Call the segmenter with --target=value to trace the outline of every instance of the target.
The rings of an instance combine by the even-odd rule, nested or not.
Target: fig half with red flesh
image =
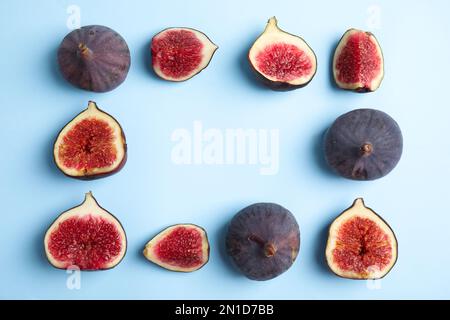
[[[126,41],[116,31],[104,26],[93,25],[87,26],[71,31],[63,40],[58,50],[57,56],[60,70],[64,78],[70,83],[75,86],[85,90],[97,92],[106,92],[114,89],[124,82],[127,76],[131,63],[130,52]]]
[[[152,64],[154,72],[163,79],[176,82],[188,80],[199,73],[208,66],[215,52],[218,48],[205,34],[197,30],[189,28],[168,28],[155,35],[152,39],[151,46]]]
[[[88,180],[104,177],[116,173],[125,165],[127,157],[127,147],[124,133],[119,123],[110,115],[98,108],[95,102],[90,101],[87,109],[80,113],[61,130],[54,144],[54,159],[57,166],[63,173],[70,177]]]
[[[300,232],[298,224],[292,213],[280,205],[272,203],[257,203],[243,209],[234,216],[230,223],[226,237],[226,247],[228,254],[233,260],[238,269],[248,278],[254,280],[263,281],[272,279],[280,275],[289,269],[297,258],[300,245]]]
[[[356,91],[361,93],[374,91],[378,89],[384,76],[384,61],[381,48],[376,38],[372,33],[350,28],[342,37],[335,51],[333,62],[333,72],[335,81],[338,87],[343,89]]]
[[[206,231],[202,228],[193,224],[179,224],[167,228],[161,232],[148,242],[145,247],[143,253],[148,260],[168,270],[182,272],[192,272],[197,270],[204,266],[208,261],[210,248]]]
[[[111,213],[100,207],[90,191],[86,194],[84,202],[80,205],[69,210],[63,213],[54,221],[45,234],[44,242],[46,255],[50,264],[59,269],[64,269],[76,267],[82,270],[87,270],[92,271],[109,269],[114,267],[122,260],[125,255],[127,246],[127,241],[125,232],[119,221]]]
[[[356,279],[379,279],[385,276],[393,267],[397,259],[397,253],[398,247],[397,240],[390,226],[377,214],[371,209],[366,207],[362,198],[359,198],[354,201],[353,205],[336,218],[330,227],[328,240],[326,250],[326,257],[328,265],[333,272],[337,275],[345,278]]]
[[[248,54],[248,58],[251,66],[257,76],[260,80],[271,88],[277,90],[289,90],[303,87],[309,83],[313,78],[317,69],[317,60],[314,52],[302,38],[283,31],[278,27],[276,17],[270,18],[264,31],[253,44]]]

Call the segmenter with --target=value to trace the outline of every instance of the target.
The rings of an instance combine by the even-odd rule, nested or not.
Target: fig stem
[[[88,105],[88,109],[93,109],[91,110],[97,109],[98,109],[98,108],[95,102],[93,101],[89,101]]]
[[[274,256],[276,252],[277,251],[275,246],[273,243],[264,241],[263,239],[258,236],[254,234],[251,234],[248,239],[251,241],[253,241],[258,244],[262,249],[263,247],[264,255],[269,258],[270,258]]]
[[[272,243],[269,242],[265,244],[264,249],[264,253],[266,257],[270,258],[274,256],[277,250],[276,249],[275,245]]]
[[[89,58],[92,54],[92,51],[83,43],[79,43],[79,45],[78,46],[81,57],[85,59]]]
[[[360,151],[363,156],[369,156],[373,151],[373,147],[371,143],[365,143],[360,147]]]
[[[273,17],[271,17],[268,21],[267,26],[266,24],[266,29],[265,31],[271,30],[274,29],[274,30],[278,28],[277,25],[277,20],[275,16]]]
[[[93,191],[88,191],[90,192],[85,193],[85,198],[84,202],[88,201],[92,201],[94,198],[92,192]]]

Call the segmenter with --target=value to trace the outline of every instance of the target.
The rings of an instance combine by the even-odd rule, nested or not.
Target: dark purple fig
[[[151,45],[152,65],[154,72],[161,78],[165,80],[177,82],[188,80],[202,71],[208,66],[215,52],[218,48],[205,34],[197,30],[190,28],[169,28],[160,32],[153,37]]]
[[[329,229],[329,235],[326,250],[326,257],[329,268],[338,276],[351,279],[379,279],[385,276],[393,267],[397,260],[397,253],[398,249],[397,240],[394,233],[388,224],[377,214],[371,209],[366,207],[362,198],[358,198],[354,202],[352,206],[346,210],[334,220]]]
[[[277,204],[269,203],[257,203],[245,208],[235,215],[230,224],[228,230],[226,237],[226,245],[227,251],[240,271],[250,279],[260,281],[273,279],[288,270],[294,262],[298,254],[300,245],[300,232],[298,224],[294,216],[288,210]]]
[[[65,79],[73,85],[82,89],[97,92],[105,92],[113,90],[117,87],[126,79],[130,66],[130,52],[127,44],[123,38],[116,32],[108,27],[96,25],[82,27],[82,28],[71,31],[63,40],[58,51],[58,61],[61,73]]]
[[[387,114],[381,111],[372,109],[357,109],[340,116],[335,121],[326,133],[324,145],[326,161],[337,173],[346,178],[356,180],[374,180],[382,177],[388,174],[397,164],[401,158],[403,146],[403,140],[401,131],[396,121]]]
[[[384,76],[384,63],[381,48],[376,38],[372,33],[354,29],[349,29],[342,37],[335,51],[333,62],[333,72],[335,81],[338,87],[348,90],[351,90],[362,93],[375,91],[380,85]]]
[[[315,74],[317,69],[317,62],[315,54],[306,42],[301,38],[281,30],[278,26],[276,17],[270,18],[264,31],[253,44],[248,54],[248,58],[251,66],[258,78],[260,80],[269,87],[275,90],[290,90],[300,88],[307,85],[311,81]]]

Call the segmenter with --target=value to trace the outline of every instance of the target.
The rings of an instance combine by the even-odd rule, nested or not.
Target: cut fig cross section
[[[329,235],[326,250],[326,257],[328,265],[335,274],[342,277],[352,279],[379,279],[385,276],[393,267],[397,259],[397,240],[392,230],[386,222],[371,209],[365,206],[363,199],[358,198],[349,209],[345,210],[341,215],[336,218],[329,228]]]
[[[154,36],[151,43],[152,65],[155,73],[160,77],[165,80],[178,82],[187,80],[199,73],[208,66],[215,52],[218,48],[205,34],[197,30],[189,28],[169,28],[160,32]]]
[[[182,272],[192,272],[197,270],[204,266],[208,261],[210,248],[206,231],[202,228],[196,225],[190,224],[179,224],[166,228],[147,243],[143,252],[144,256],[150,261],[168,270]]]
[[[333,62],[333,72],[335,81],[338,87],[348,90],[352,90],[360,93],[376,91],[381,83],[384,76],[384,61],[381,48],[376,38],[372,33],[350,28],[342,37],[335,51]]]
[[[92,271],[109,269],[115,267],[122,260],[125,255],[127,246],[127,241],[125,232],[119,221],[111,213],[100,207],[90,191],[86,194],[84,202],[80,205],[69,210],[63,213],[54,221],[45,234],[44,242],[46,255],[50,264],[59,269],[77,268],[81,270],[87,270]]]
[[[127,147],[124,133],[119,123],[110,115],[99,109],[95,102],[90,101],[87,109],[79,114],[62,129],[57,138],[54,145],[54,159],[57,166],[63,173],[70,177],[88,180],[104,177],[116,173],[125,165],[127,157]]]
[[[303,87],[309,83],[313,78],[316,72],[317,66],[317,60],[315,54],[308,44],[301,38],[281,30],[278,26],[276,17],[270,18],[264,31],[254,43],[251,48],[248,54],[248,58],[251,66],[258,78],[264,83],[274,90],[289,90]]]

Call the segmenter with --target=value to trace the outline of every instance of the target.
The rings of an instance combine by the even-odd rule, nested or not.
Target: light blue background
[[[0,88],[1,150],[0,298],[47,298],[244,299],[313,299],[450,298],[450,211],[449,207],[450,155],[449,56],[449,1],[236,1],[83,1],[9,1],[0,1],[1,69]],[[46,228],[60,212],[80,203],[87,190],[92,190],[99,202],[121,220],[127,232],[129,244],[127,256],[118,267],[110,271],[82,273],[80,290],[66,289],[67,273],[51,268],[44,257],[42,241]],[[324,167],[320,147],[320,136],[338,115],[358,107],[374,107],[386,111],[398,121],[404,133],[404,155],[397,168],[385,178],[369,183],[349,181],[335,176]],[[238,274],[224,253],[223,242],[226,223],[240,208],[259,201],[277,202],[290,209],[300,222],[302,240],[299,258],[288,272],[269,282],[253,282]],[[399,240],[399,260],[391,273],[371,290],[365,282],[340,279],[329,272],[322,261],[328,223],[360,195],[391,224]],[[58,73],[55,60],[56,50],[66,32],[67,8],[71,3],[81,7],[81,24],[106,24],[121,33],[128,43],[132,54],[132,67],[125,83],[113,92],[102,94],[85,92],[68,85]],[[114,176],[93,182],[77,181],[63,176],[52,163],[52,144],[61,127],[84,108],[90,99],[115,116],[124,127],[129,147],[129,160],[123,171]],[[178,128],[192,129],[193,120],[201,120],[205,128],[272,128],[280,130],[280,170],[276,176],[260,176],[256,166],[176,166],[171,161],[171,133]],[[318,73],[308,87],[291,92],[274,92],[259,85],[248,72],[245,53],[273,14],[286,31],[303,36],[315,51],[318,59]],[[155,33],[168,26],[188,26],[203,30],[220,47],[207,70],[187,82],[175,84],[156,79],[149,67],[149,41]],[[362,95],[336,90],[330,80],[330,58],[341,35],[350,26],[374,31],[384,50],[386,75],[380,89],[375,93]],[[141,254],[144,244],[165,226],[181,222],[198,223],[208,230],[212,248],[210,262],[200,271],[189,274],[172,273],[147,262]],[[368,8],[375,3],[382,10],[379,28],[370,23]]]

